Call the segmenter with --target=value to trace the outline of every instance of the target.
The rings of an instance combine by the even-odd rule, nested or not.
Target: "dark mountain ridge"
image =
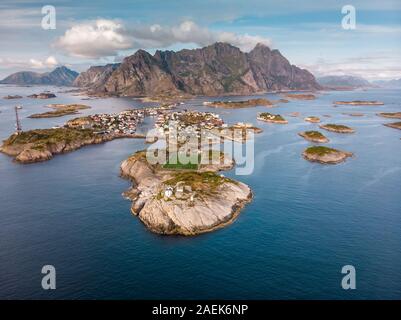
[[[61,66],[54,69],[53,71],[44,73],[39,73],[27,71],[18,72],[10,75],[4,79],[0,81],[0,84],[5,84],[28,85],[52,85],[67,86],[71,86],[76,78],[78,77],[78,73],[64,66]]]
[[[120,64],[92,67],[80,74],[74,82],[74,85],[87,88],[91,93],[100,94],[135,96],[167,95],[178,94],[203,95],[208,96],[226,94],[250,94],[269,91],[306,90],[315,90],[322,89],[310,72],[290,64],[288,60],[277,50],[272,50],[263,44],[259,44],[249,53],[243,52],[238,48],[226,43],[216,43],[206,47],[192,50],[186,49],[177,52],[156,50],[154,56],[143,50],[139,50],[134,54],[125,58]]]

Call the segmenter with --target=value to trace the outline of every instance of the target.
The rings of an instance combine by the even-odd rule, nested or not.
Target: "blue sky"
[[[254,1],[222,0],[183,1],[175,0],[157,1],[153,0],[73,1],[58,0],[42,1],[20,0],[15,1],[1,0],[0,5],[0,79],[14,71],[28,70],[42,72],[50,70],[57,65],[64,64],[80,72],[91,66],[119,61],[125,56],[131,54],[140,48],[153,52],[157,49],[170,49],[193,48],[207,45],[215,41],[227,41],[246,51],[251,49],[259,41],[281,51],[292,63],[308,69],[318,76],[329,74],[346,74],[362,76],[372,80],[379,79],[401,78],[401,0],[352,0],[348,2],[332,0],[311,1],[275,0]],[[356,10],[356,30],[344,30],[341,26],[342,15],[341,8],[347,4],[353,5]],[[42,15],[41,10],[43,5],[53,5],[56,10],[56,30],[45,30],[41,28]]]

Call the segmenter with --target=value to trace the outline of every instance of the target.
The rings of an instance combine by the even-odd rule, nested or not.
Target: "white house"
[[[166,198],[170,198],[173,194],[173,188],[171,186],[167,186],[169,187],[166,187],[164,191],[164,195]]]

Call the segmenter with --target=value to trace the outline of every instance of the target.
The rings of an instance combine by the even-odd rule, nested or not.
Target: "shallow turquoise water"
[[[0,298],[159,298],[326,299],[401,298],[401,131],[385,127],[382,123],[397,121],[378,117],[374,113],[382,111],[401,111],[401,91],[372,89],[368,91],[331,92],[320,95],[316,101],[296,101],[268,110],[287,116],[288,126],[256,122],[256,113],[267,109],[263,107],[239,110],[222,110],[203,107],[202,102],[208,99],[197,98],[189,102],[190,108],[219,112],[226,122],[246,121],[255,123],[265,131],[256,137],[254,174],[246,176],[229,175],[250,185],[256,196],[232,225],[215,232],[192,238],[159,236],[148,232],[138,219],[129,213],[130,203],[120,195],[130,184],[119,177],[119,164],[129,155],[145,146],[141,140],[117,140],[101,145],[87,147],[55,158],[48,162],[29,165],[19,165],[0,153]],[[45,111],[44,103],[82,102],[94,107],[82,113],[113,112],[144,105],[133,99],[101,99],[82,101],[81,97],[59,93],[55,100],[0,100],[0,138],[4,140],[14,129],[13,105],[20,102],[24,105],[22,122],[24,129],[61,124],[71,117],[51,119],[27,119],[28,114]],[[323,121],[346,124],[357,129],[353,136],[324,132],[331,139],[330,146],[354,152],[355,157],[342,164],[330,166],[309,163],[301,158],[302,150],[310,144],[297,136],[297,132],[318,127],[303,121],[303,117],[312,115],[320,116]],[[347,264],[353,264],[357,271],[357,290],[347,292],[341,288],[341,267]],[[52,291],[41,290],[41,267],[46,264],[55,265],[57,272],[57,289]],[[386,102],[385,106],[365,107],[332,107],[332,100],[376,99]],[[21,88],[0,86],[0,95],[39,92],[41,88],[33,87]],[[363,112],[365,117],[348,117],[344,112]],[[302,118],[291,118],[287,113],[300,111]],[[274,100],[278,96],[266,95]]]

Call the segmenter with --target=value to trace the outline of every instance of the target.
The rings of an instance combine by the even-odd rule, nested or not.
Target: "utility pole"
[[[18,110],[22,108],[21,106],[15,106],[16,123],[16,133],[17,135],[21,133],[22,131],[21,123],[19,117]]]

